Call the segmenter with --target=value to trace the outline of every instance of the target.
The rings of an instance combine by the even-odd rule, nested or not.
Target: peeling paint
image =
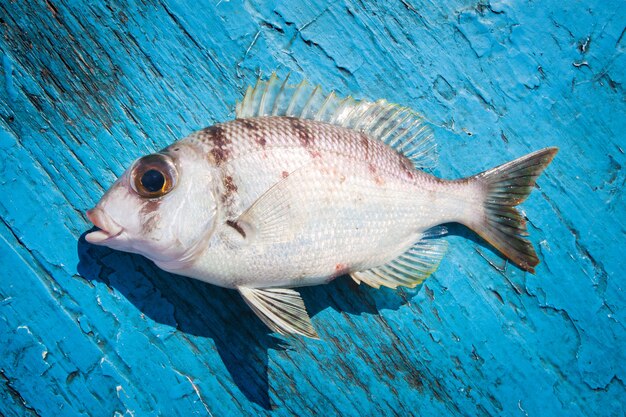
[[[540,2],[480,1],[371,3],[348,0],[334,3],[220,1],[200,6],[181,1],[109,2],[61,0],[53,2],[7,2],[0,4],[2,84],[0,92],[0,264],[6,267],[0,279],[0,404],[1,415],[378,415],[624,415],[626,368],[626,296],[623,281],[626,222],[624,211],[626,127],[624,29],[625,16],[620,2]],[[547,145],[562,149],[523,208],[542,261],[533,277],[512,266],[465,228],[449,226],[450,251],[439,269],[420,289],[399,291],[373,290],[342,279],[301,291],[322,341],[284,340],[267,331],[236,293],[165,273],[141,257],[88,245],[81,237],[90,226],[84,214],[132,160],[163,147],[190,132],[233,117],[234,104],[258,73],[306,78],[340,94],[401,103],[422,112],[435,127],[441,155],[438,175],[454,178],[469,175]]]

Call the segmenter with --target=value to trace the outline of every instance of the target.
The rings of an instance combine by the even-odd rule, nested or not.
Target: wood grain
[[[0,414],[8,416],[187,415],[367,415],[620,416],[625,414],[626,338],[624,169],[626,140],[624,5],[619,1],[450,1],[337,2],[277,1],[96,1],[50,0],[1,2],[0,173]],[[433,123],[441,151],[438,175],[451,178],[467,176],[544,146],[559,146],[561,151],[523,207],[541,262],[534,276],[509,265],[467,229],[451,226],[450,251],[439,270],[417,290],[372,290],[344,280],[301,291],[322,340],[283,340],[269,333],[234,292],[162,272],[144,258],[88,245],[81,237],[91,226],[84,214],[133,159],[160,148],[190,132],[233,117],[234,103],[258,74],[276,72],[310,80],[343,94],[410,105]]]

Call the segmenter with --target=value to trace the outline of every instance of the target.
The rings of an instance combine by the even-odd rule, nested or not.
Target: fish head
[[[188,262],[210,237],[213,231],[217,209],[216,193],[213,178],[213,169],[206,157],[191,145],[175,144],[161,151],[139,158],[123,173],[93,208],[87,211],[87,216],[99,230],[86,234],[85,239],[90,243],[128,252],[141,254],[156,262],[165,263],[175,268],[177,263]]]

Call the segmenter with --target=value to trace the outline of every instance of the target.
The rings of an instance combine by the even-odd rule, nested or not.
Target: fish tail
[[[482,201],[482,214],[468,225],[472,229],[509,259],[522,269],[534,273],[534,267],[540,262],[530,241],[524,238],[528,235],[525,218],[515,207],[527,199],[535,184],[536,180],[553,159],[559,148],[551,147],[542,149],[471,177],[471,181],[479,184],[485,195]]]

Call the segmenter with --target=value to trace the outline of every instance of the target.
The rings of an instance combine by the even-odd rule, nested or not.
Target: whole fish
[[[523,270],[533,272],[539,261],[531,243],[523,237],[528,235],[523,216],[514,208],[530,194],[536,180],[557,153],[557,148],[542,149],[500,166],[461,180],[443,180],[424,171],[436,163],[436,150],[431,130],[420,115],[410,109],[381,100],[374,102],[338,98],[333,92],[327,95],[305,83],[291,85],[272,75],[268,81],[256,81],[236,108],[236,119],[200,130],[158,152],[137,159],[86,215],[100,229],[85,235],[88,242],[142,255],[167,271],[238,290],[260,319],[275,332],[317,337],[299,293],[290,288],[326,283],[347,273],[357,282],[376,287],[416,286],[436,270],[447,248],[440,225],[457,221],[473,230]]]

